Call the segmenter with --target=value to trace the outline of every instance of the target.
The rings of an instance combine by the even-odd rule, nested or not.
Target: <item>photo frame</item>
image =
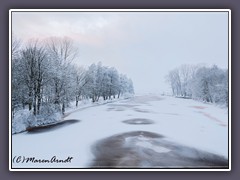
[[[40,170],[69,171],[107,171],[165,171],[212,171],[210,170],[219,171],[227,171],[231,169],[231,154],[228,153],[228,168],[219,169],[217,168],[200,168],[202,169],[194,168],[182,168],[170,168],[167,166],[165,167],[163,166],[155,168],[154,167],[146,168],[143,167],[139,168],[125,168],[127,167],[122,168],[112,169],[111,166],[105,169],[99,168],[75,168],[77,167],[71,168],[62,167],[52,168],[41,167],[19,168],[13,168],[12,166],[13,162],[18,163],[16,162],[22,163],[26,157],[23,155],[17,155],[12,156],[12,133],[9,134],[10,145],[11,153],[10,151],[9,165],[10,165],[9,169],[15,171],[28,170],[32,170],[36,171]],[[44,10],[38,9],[37,12],[45,12],[43,11],[52,12],[58,12],[67,11],[76,12],[74,11],[83,12],[133,12],[131,13],[138,12],[196,12],[227,12],[228,14],[228,50],[227,48],[228,54],[228,67],[229,73],[228,71],[229,80],[228,78],[229,87],[228,91],[229,91],[228,97],[229,101],[228,128],[228,152],[231,152],[231,20],[231,11],[226,9],[215,9],[205,10],[183,9],[179,10],[165,9],[158,9],[138,10],[134,9],[130,10],[129,9],[109,10],[82,10],[48,10]],[[12,12],[36,12],[33,10],[25,10],[27,9],[15,10],[10,10],[9,18],[12,23]],[[12,103],[11,98],[12,100],[11,93],[9,97],[9,102],[10,106],[9,109],[9,117],[13,116],[12,115],[12,111],[11,107]],[[51,160],[47,159],[44,159],[44,162],[49,163],[52,159],[54,157],[54,161],[62,161],[62,159],[58,160],[56,156],[53,156]],[[12,66],[9,66],[9,77],[11,77]],[[9,132],[12,132],[12,123],[9,123]],[[11,42],[12,45],[12,33],[10,32],[9,34]],[[10,45],[10,52],[9,56],[12,57],[12,49]],[[211,119],[215,119],[210,115],[204,114]],[[147,144],[145,142],[144,146],[149,146],[153,147],[153,145]],[[66,161],[71,161],[72,157],[69,156]],[[28,161],[32,161],[32,157],[27,157]],[[9,23],[9,29],[12,29],[12,25],[13,24]],[[9,89],[13,88],[12,87],[10,81],[9,83]],[[142,109],[138,109],[138,111],[142,112]],[[216,118],[215,121],[219,121]],[[137,111],[136,108],[133,110]],[[191,151],[190,149],[187,151]]]

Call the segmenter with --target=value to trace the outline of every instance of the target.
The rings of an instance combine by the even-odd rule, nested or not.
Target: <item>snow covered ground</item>
[[[97,141],[117,134],[135,131],[145,131],[159,134],[164,136],[167,141],[179,143],[182,145],[201,150],[228,158],[228,110],[225,108],[221,108],[214,105],[203,103],[188,99],[176,98],[167,96],[147,95],[144,95],[109,103],[85,107],[82,109],[76,110],[66,116],[64,120],[79,120],[54,129],[32,132],[28,132],[12,135],[12,154],[13,162],[12,167],[17,168],[87,168],[94,158],[92,147]],[[151,149],[155,152],[162,153],[169,152],[169,149],[164,147],[157,147],[148,141],[143,141],[144,137],[140,141],[136,142],[136,146],[143,147]],[[61,163],[57,163],[23,162],[23,158],[28,158],[35,157],[36,160],[48,160],[55,156],[58,159],[64,160],[72,156],[71,162]]]

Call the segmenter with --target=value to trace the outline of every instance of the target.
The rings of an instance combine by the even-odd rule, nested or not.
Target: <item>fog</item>
[[[170,70],[183,64],[204,64],[209,67],[215,64],[221,68],[228,68],[228,12],[12,12],[12,33],[26,43],[29,39],[36,38],[41,40],[51,36],[61,37],[66,36],[72,38],[79,50],[78,56],[74,62],[75,63],[86,67],[93,63],[101,61],[103,65],[109,66],[113,66],[120,72],[125,74],[133,80],[135,91],[137,93],[161,93],[169,91],[169,85],[165,82],[165,77]]]

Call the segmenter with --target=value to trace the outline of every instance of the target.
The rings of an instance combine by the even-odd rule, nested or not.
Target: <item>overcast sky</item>
[[[183,64],[196,64],[203,63],[209,66],[215,64],[222,68],[228,68],[228,16],[227,12],[13,12],[12,21],[12,29],[15,36],[25,41],[33,38],[42,39],[52,36],[66,36],[72,38],[75,42],[79,49],[79,56],[74,63],[85,66],[101,61],[103,65],[116,67],[118,71],[125,74],[133,80],[135,91],[137,93],[147,92],[160,93],[169,89],[169,85],[165,81],[165,77],[169,71]]]

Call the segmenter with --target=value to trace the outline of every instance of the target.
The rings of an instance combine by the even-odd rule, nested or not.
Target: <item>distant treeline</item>
[[[198,66],[188,65],[183,65],[177,68],[176,68],[169,72],[166,78],[172,89],[172,93],[174,96],[187,97],[198,100],[219,104],[223,104],[228,105],[228,70],[221,69],[214,65],[212,67],[208,67],[197,65]]]

